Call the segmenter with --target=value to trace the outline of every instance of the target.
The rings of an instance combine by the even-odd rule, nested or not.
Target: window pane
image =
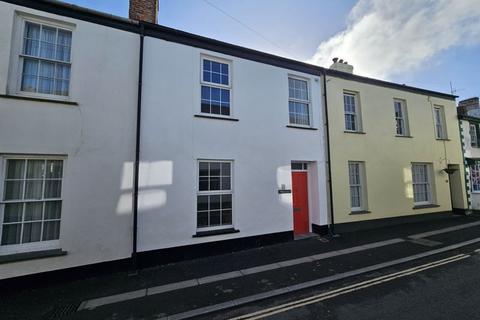
[[[220,195],[211,195],[209,201],[210,199],[210,210],[217,210],[221,208]]]
[[[232,195],[230,194],[225,194],[221,196],[221,208],[224,209],[231,209],[232,207]]]
[[[209,184],[209,190],[215,191],[216,190],[220,190],[220,177],[210,177]]]
[[[204,59],[203,62],[203,67],[204,71],[211,71],[211,61],[209,60]]]
[[[43,202],[27,202],[29,203],[25,203],[25,214],[24,221],[27,221],[42,220],[43,208]]]
[[[199,212],[197,215],[197,227],[201,228],[202,227],[207,227],[209,226],[209,222],[208,219],[209,215],[208,212]]]
[[[222,215],[221,217],[222,221],[222,225],[231,225],[232,223],[232,211],[230,210],[222,210]]]
[[[199,191],[205,191],[209,190],[209,181],[208,177],[199,177]]]
[[[28,160],[27,163],[27,176],[26,174],[27,179],[41,179],[44,177],[45,167],[45,161],[43,160]]]
[[[45,183],[45,189],[44,196],[46,199],[55,198],[60,198],[61,196],[61,180],[46,180]]]
[[[7,173],[6,178],[9,179],[23,179],[24,177],[25,164],[25,160],[16,160],[11,159],[7,160]]]
[[[224,190],[230,190],[231,188],[231,179],[228,177],[222,177],[221,179],[222,181],[222,185],[221,189]]]
[[[197,211],[207,211],[208,209],[208,196],[204,195],[206,196],[197,196]]]
[[[24,61],[23,65],[23,69],[21,89],[23,91],[32,92],[36,92],[37,85],[37,81],[38,67],[39,61],[37,60],[29,59],[25,58]]]
[[[60,219],[61,217],[61,201],[48,201],[46,202],[45,203],[45,213],[44,218],[45,220],[52,219]]]
[[[27,55],[36,56],[38,56],[38,52],[40,33],[40,25],[31,23],[30,22],[26,22],[25,26],[25,30],[24,39],[25,37],[24,48],[23,53]]]
[[[56,59],[62,61],[66,61],[66,62],[70,61],[71,40],[72,34],[70,31],[62,30],[58,29],[57,44]]]
[[[40,57],[44,58],[53,59],[55,58],[55,49],[56,33],[56,29],[54,28],[49,27],[45,26],[42,26],[41,38],[40,49]]]
[[[15,200],[22,199],[23,193],[24,181],[6,181],[5,184],[5,194],[4,199],[7,200]]]
[[[219,73],[220,73],[220,63],[212,61],[211,63],[212,67],[212,72]]]
[[[210,90],[211,88],[207,86],[202,86],[201,89],[201,99],[204,100],[210,100],[211,98],[210,91],[212,90]]]
[[[42,193],[43,181],[41,180],[28,180],[27,182],[26,180],[25,191],[25,199],[42,199]]]
[[[7,203],[6,205],[5,203],[4,218],[4,223],[17,222],[21,222],[22,220],[23,203]]]
[[[221,163],[221,172],[222,176],[230,176],[231,174],[231,164],[228,162],[223,162],[225,163]]]
[[[220,176],[220,171],[221,163],[217,162],[211,162],[210,165],[210,175],[213,176]]]
[[[42,222],[37,222],[33,223],[24,223],[23,228],[23,232],[22,243],[35,242],[40,241],[41,237],[41,230]]]
[[[63,162],[62,160],[49,160],[47,161],[46,170],[46,178],[62,178]]]
[[[43,241],[54,240],[59,239],[60,225],[60,221],[45,221],[43,227],[43,235],[42,239]]]
[[[2,245],[4,245],[19,244],[20,242],[21,224],[10,224],[6,225],[3,225],[2,234]]]
[[[210,211],[210,226],[219,226],[220,224],[220,218],[221,212],[220,210]]]
[[[49,94],[53,94],[53,89],[55,70],[55,64],[53,63],[43,61],[41,62],[40,62],[38,86],[38,92],[41,93]]]
[[[209,163],[207,162],[200,162],[199,165],[199,176],[208,176],[209,174]]]

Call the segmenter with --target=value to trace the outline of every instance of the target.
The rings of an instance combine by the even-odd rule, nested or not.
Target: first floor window
[[[435,128],[436,138],[439,139],[447,139],[447,133],[446,129],[445,120],[444,110],[442,106],[434,106],[434,116]]]
[[[231,114],[230,106],[231,102],[231,71],[230,63],[223,61],[219,61],[212,59],[202,58],[201,84],[201,113],[205,113],[224,116],[230,116]]]
[[[356,94],[344,92],[344,106],[345,126],[345,130],[349,131],[360,132],[361,130],[359,118],[359,111]]]
[[[354,161],[348,163],[349,174],[350,196],[350,202],[352,211],[362,210],[365,208],[364,199],[364,188],[363,184],[364,178],[363,179],[364,171],[364,162],[352,162]]]
[[[474,124],[470,124],[469,126],[469,130],[471,142],[471,146],[473,147],[477,147],[479,146],[478,143],[477,130],[477,126]]]
[[[412,180],[413,184],[414,204],[428,204],[432,202],[431,187],[431,165],[423,163],[413,163],[412,166]]]
[[[308,83],[307,81],[295,78],[288,78],[289,88],[289,120],[290,124],[309,126],[310,124],[310,100],[309,96]]]
[[[472,192],[480,192],[480,164],[475,164],[470,166],[470,179]]]
[[[1,245],[11,245],[59,239],[62,201],[63,160],[57,159],[34,159],[7,159],[4,174],[3,213]]]
[[[219,228],[232,225],[232,161],[202,161],[198,162],[198,182],[197,205],[197,228]]]
[[[405,101],[396,99],[395,98],[394,103],[395,122],[396,124],[396,134],[402,136],[406,136],[409,134],[408,131],[407,114]]]

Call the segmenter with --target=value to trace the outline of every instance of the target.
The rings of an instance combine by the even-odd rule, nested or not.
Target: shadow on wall
[[[141,162],[139,170],[139,189],[138,202],[139,210],[149,210],[165,206],[167,202],[167,196],[166,192],[163,188],[168,185],[172,185],[173,179],[173,162],[168,160],[149,162]],[[122,194],[119,199],[116,210],[117,215],[122,215],[131,214],[132,208],[133,173],[133,162],[126,162],[123,167],[121,188]]]

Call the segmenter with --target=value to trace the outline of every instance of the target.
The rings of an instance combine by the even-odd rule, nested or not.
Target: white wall
[[[138,35],[94,24],[71,19],[0,2],[0,95],[6,94],[6,76],[8,70],[15,10],[74,24],[72,54],[71,97],[79,105],[71,105],[0,98],[0,154],[62,154],[67,156],[64,171],[63,202],[60,241],[61,248],[69,253],[65,256],[0,265],[0,279],[28,274],[129,257],[131,253],[132,217],[131,213],[132,165],[134,150],[139,41]]]
[[[293,219],[291,194],[277,194],[282,183],[291,188],[290,164],[292,160],[314,161],[319,168],[311,171],[310,181],[316,184],[317,190],[313,192],[310,200],[317,203],[311,207],[311,222],[323,225],[327,224],[324,144],[320,78],[276,67],[152,38],[145,38],[145,45],[143,93],[140,196],[139,201],[139,250],[144,251],[198,243],[251,236],[293,230]],[[197,159],[230,159],[234,160],[233,171],[233,216],[234,226],[240,233],[197,238],[191,238],[196,232],[196,203]],[[193,116],[200,113],[200,71],[201,53],[232,61],[232,114],[239,122],[198,118]],[[320,130],[288,128],[288,74],[307,77],[311,86],[313,117],[313,126]]]

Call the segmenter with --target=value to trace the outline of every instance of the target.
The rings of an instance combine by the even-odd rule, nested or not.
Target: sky
[[[437,91],[457,94],[460,100],[480,95],[480,0],[344,0],[340,1],[326,0],[160,0],[159,24],[219,40],[326,67],[330,66],[332,57],[342,58],[353,65],[355,74],[371,77]],[[128,0],[68,0],[67,2],[124,17],[128,17]]]

